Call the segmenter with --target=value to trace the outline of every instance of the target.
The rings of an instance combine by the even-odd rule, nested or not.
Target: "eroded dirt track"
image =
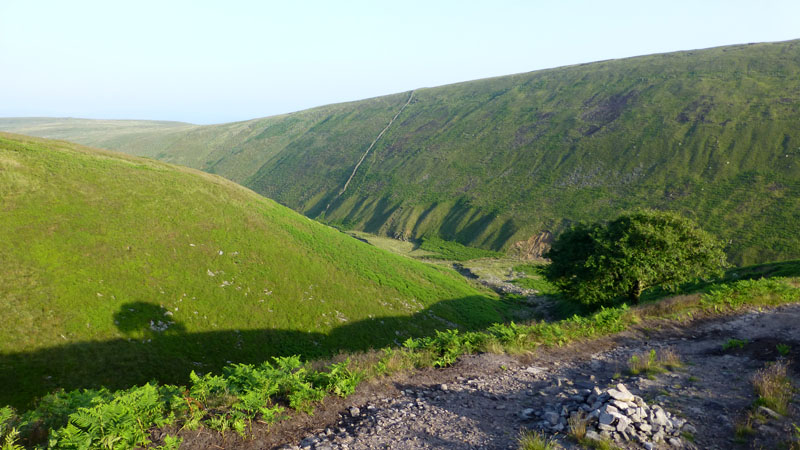
[[[800,304],[762,312],[752,311],[734,316],[697,322],[683,327],[672,325],[644,328],[616,336],[559,348],[541,350],[534,355],[514,356],[485,354],[466,357],[449,369],[419,371],[406,379],[365,385],[350,399],[328,401],[311,417],[298,417],[268,429],[257,430],[254,438],[243,441],[229,433],[225,439],[205,432],[186,435],[185,448],[261,448],[354,449],[400,448],[501,449],[516,448],[521,429],[543,429],[557,438],[565,448],[577,448],[564,431],[556,432],[544,425],[542,414],[565,400],[572,391],[597,386],[601,388],[620,382],[649,403],[661,405],[675,416],[687,420],[692,432],[681,438],[682,447],[707,449],[754,448],[777,448],[791,440],[792,421],[800,423],[794,404],[789,416],[754,424],[755,434],[737,442],[734,430],[756,398],[751,382],[752,375],[768,363],[780,358],[800,362]],[[680,357],[685,367],[650,377],[626,375],[630,356],[671,347]],[[732,338],[749,342],[742,348],[723,350],[723,345]],[[631,441],[618,444],[624,448],[643,448],[641,444]],[[795,381],[800,374],[797,364],[791,363],[790,372]],[[789,355],[780,355],[777,344],[790,346]],[[537,411],[537,415],[524,414],[525,409]],[[669,444],[661,443],[656,448],[670,448]]]

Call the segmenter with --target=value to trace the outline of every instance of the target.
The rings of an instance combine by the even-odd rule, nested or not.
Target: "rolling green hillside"
[[[411,101],[367,155],[345,193],[339,192],[374,139],[408,100],[410,92],[252,121],[183,129],[184,125],[124,134],[113,131],[83,135],[81,125],[65,126],[60,137],[183,164],[227,177],[307,215],[349,228],[411,239],[430,234],[489,249],[507,249],[544,231],[557,232],[573,221],[613,218],[622,210],[646,206],[680,211],[726,241],[732,262],[745,264],[800,256],[800,152],[800,40],[777,43],[743,45],[613,60],[416,90]],[[0,120],[0,128],[51,136],[44,123],[26,125]]]
[[[509,308],[492,294],[471,287],[456,272],[385,252],[307,218],[220,177],[151,160],[42,139],[0,133],[0,308],[3,318],[0,341],[0,402],[21,405],[40,394],[60,387],[71,388],[103,385],[116,388],[153,379],[182,382],[192,368],[201,372],[221,368],[227,361],[260,362],[273,355],[319,356],[389,344],[456,325],[474,329],[502,319]]]

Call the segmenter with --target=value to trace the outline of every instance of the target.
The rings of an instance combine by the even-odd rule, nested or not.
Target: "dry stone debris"
[[[546,405],[544,409],[531,411],[525,410],[521,417],[537,416],[541,419],[534,426],[548,432],[563,432],[569,419],[577,422],[584,421],[587,429],[586,438],[590,440],[611,440],[619,442],[635,442],[646,447],[645,444],[665,444],[675,447],[686,447],[688,443],[682,442],[681,431],[688,431],[693,429],[686,420],[674,416],[656,404],[650,406],[642,398],[631,393],[624,384],[619,383],[611,389],[603,390],[596,386],[591,389],[567,389],[560,397],[565,399],[562,403]]]

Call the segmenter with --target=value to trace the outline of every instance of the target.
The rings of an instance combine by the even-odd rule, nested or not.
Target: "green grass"
[[[678,292],[689,293],[706,293],[720,286],[727,285],[737,281],[752,280],[759,280],[765,278],[776,278],[785,277],[790,278],[800,276],[800,260],[786,260],[788,261],[775,262],[739,267],[734,267],[727,270],[721,279],[697,280],[685,284],[679,287]],[[657,287],[646,289],[642,296],[642,301],[656,301],[673,293]]]
[[[750,437],[756,434],[755,430],[752,423],[752,419],[749,415],[738,422],[734,424],[734,442],[741,445],[746,444]]]
[[[223,175],[296,210],[346,228],[409,239],[431,236],[499,251],[546,230],[556,233],[574,221],[611,219],[621,211],[642,207],[679,211],[728,243],[730,261],[739,265],[800,257],[800,236],[793,227],[800,219],[800,129],[796,127],[800,114],[796,84],[800,71],[800,40],[777,43],[741,45],[606,61],[416,90],[413,100],[366,158],[345,194],[335,198],[365,149],[406,101],[408,93],[322,107],[285,115],[228,124],[205,126],[171,123],[29,119],[1,119],[0,128],[30,134],[61,138],[153,157]]]
[[[456,242],[442,240],[437,238],[425,239],[421,242],[417,241],[406,241],[352,230],[347,233],[376,247],[401,255],[424,261],[446,264],[455,263],[462,268],[467,269],[475,276],[484,280],[507,280],[511,283],[525,289],[536,290],[539,294],[559,297],[559,290],[545,279],[543,274],[544,262],[520,264],[519,259],[511,257],[501,257],[499,253],[464,246]]]
[[[113,390],[154,379],[166,382],[185,382],[190,370],[220,370],[228,361],[258,363],[272,356],[302,355],[308,358],[387,345],[455,326],[473,330],[501,320],[510,306],[491,293],[472,286],[452,270],[393,255],[313,221],[218,176],[125,155],[89,149],[72,144],[0,134],[0,294],[4,325],[0,332],[0,403],[22,406],[52,389],[105,386]]]
[[[601,440],[600,441],[587,439],[583,439],[578,442],[582,447],[587,449],[602,450],[620,450],[622,449],[614,444],[614,443],[607,439]]]
[[[742,349],[750,342],[747,340],[741,340],[733,338],[726,341],[723,345],[723,350],[738,349]]]
[[[358,239],[366,242],[379,248],[389,251],[393,253],[418,259],[424,260],[433,254],[420,248],[417,242],[401,240],[359,231],[349,230],[347,233]]]
[[[757,397],[753,404],[735,424],[734,429],[735,436],[734,441],[740,444],[745,444],[757,433],[753,423],[763,424],[771,420],[774,413],[784,416],[788,415],[790,411],[790,406],[796,390],[788,373],[789,365],[788,361],[768,362],[765,367],[755,372],[750,380]],[[761,407],[769,408],[772,412],[768,414],[764,411],[760,411]],[[785,448],[795,448],[796,442],[791,442]],[[795,424],[794,429],[799,430]]]
[[[421,239],[420,249],[431,253],[427,258],[455,261],[465,261],[482,258],[496,258],[502,256],[502,253],[472,247],[468,247],[453,241],[446,241],[436,237],[425,237]]]
[[[169,424],[175,427],[193,428],[202,427],[223,433],[232,431],[246,437],[253,419],[268,424],[282,419],[287,408],[308,413],[328,395],[346,396],[353,392],[360,380],[377,378],[415,367],[448,366],[465,353],[488,351],[533,351],[539,347],[556,346],[619,332],[652,318],[662,323],[674,313],[679,317],[687,313],[698,315],[728,314],[746,308],[755,308],[800,302],[800,277],[721,282],[713,290],[662,310],[656,303],[635,308],[621,307],[602,309],[593,313],[549,323],[544,322],[496,324],[483,331],[437,331],[435,336],[407,340],[401,348],[387,347],[378,352],[357,354],[333,364],[303,364],[298,357],[277,358],[261,364],[232,364],[224,367],[221,374],[190,375],[187,386],[148,384],[114,392],[104,389],[83,391],[57,392],[43,398],[36,408],[20,414],[8,409],[0,409],[0,427],[4,430],[21,429],[25,439],[44,439],[45,434],[60,446],[80,442],[100,449],[104,442],[120,442],[119,449],[144,444],[151,438],[144,430]],[[525,445],[549,445],[554,443],[539,435]],[[612,448],[608,442],[587,443],[595,448]],[[164,438],[163,445],[178,445],[179,438]],[[658,360],[675,363],[676,357],[665,357]]]
[[[788,375],[788,364],[784,361],[770,363],[764,368],[760,370],[753,376],[752,381],[753,386],[758,398],[756,402],[756,406],[764,406],[782,415],[787,415],[789,410],[789,405],[794,395],[795,389]]]
[[[683,367],[683,363],[673,349],[669,348],[658,351],[652,349],[646,353],[632,355],[628,361],[628,374],[635,376],[640,374],[652,379],[658,374]]]
[[[545,433],[530,431],[523,431],[518,439],[517,448],[519,450],[557,450],[562,448],[553,438],[545,436]]]
[[[513,271],[524,274],[525,276],[510,281],[516,285],[523,288],[536,290],[542,295],[558,295],[560,291],[559,292],[558,288],[545,279],[544,272],[545,264],[518,264],[513,267]]]

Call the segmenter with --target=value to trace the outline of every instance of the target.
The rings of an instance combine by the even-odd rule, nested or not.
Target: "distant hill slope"
[[[57,387],[105,386],[118,387],[155,378],[183,382],[190,370],[209,371],[232,361],[260,362],[273,355],[321,356],[389,344],[456,325],[475,329],[503,319],[509,308],[492,294],[474,289],[455,272],[383,251],[309,219],[218,176],[150,160],[58,142],[0,133],[0,309],[3,313],[0,342],[0,403],[20,404]]]
[[[400,237],[418,237],[428,233],[486,248],[506,249],[546,231],[557,232],[573,221],[611,218],[626,209],[644,206],[677,210],[696,219],[705,228],[725,239],[733,262],[743,264],[800,256],[800,239],[794,225],[800,220],[800,51],[800,40],[778,43],[743,45],[614,60],[416,90],[412,101],[367,155],[345,193],[338,195],[365,150],[408,99],[409,92],[252,121],[180,130],[150,130],[117,138],[112,131],[100,145],[159,158],[223,175],[306,214],[348,227]],[[176,137],[167,146],[152,145],[167,136]],[[77,127],[70,139],[83,140]]]

